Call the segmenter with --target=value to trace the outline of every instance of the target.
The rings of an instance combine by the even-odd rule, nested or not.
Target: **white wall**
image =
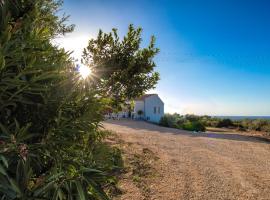
[[[144,101],[135,101],[134,110],[134,112],[135,116],[133,117],[137,118],[141,117],[144,118],[144,114],[143,112],[143,115],[141,116],[138,115],[138,113],[139,109],[140,110],[144,112],[144,107]]]
[[[145,99],[145,112],[144,116],[146,120],[157,123],[159,123],[160,120],[163,115],[164,117],[164,104],[161,100],[156,94]],[[154,107],[156,107],[156,113],[154,113]],[[160,112],[158,112],[158,108],[160,108]]]

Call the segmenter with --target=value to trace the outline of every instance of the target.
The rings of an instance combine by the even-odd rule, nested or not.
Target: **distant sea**
[[[213,116],[211,117],[215,117],[223,119],[227,118],[228,120],[228,118],[232,120],[233,120],[237,121],[235,120],[251,119],[265,119],[270,120],[270,116]]]

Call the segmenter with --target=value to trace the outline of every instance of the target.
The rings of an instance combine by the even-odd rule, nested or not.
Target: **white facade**
[[[139,112],[140,110],[144,112],[144,101],[138,101],[140,100],[136,101],[135,102],[134,109],[134,113],[137,114],[138,114],[138,110]]]
[[[156,123],[159,123],[160,119],[164,116],[164,104],[157,94],[147,94],[135,100],[134,113],[134,118],[137,119],[144,119],[144,120]],[[139,113],[138,112],[140,109],[143,113],[141,116],[137,114]]]

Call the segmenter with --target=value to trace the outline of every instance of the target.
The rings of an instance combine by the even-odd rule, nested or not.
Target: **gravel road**
[[[104,122],[104,127],[117,133],[123,141],[129,144],[134,144],[140,148],[145,148],[149,149],[159,157],[159,162],[155,167],[160,175],[151,182],[151,187],[152,195],[148,199],[166,200],[191,199],[214,200],[222,199],[233,200],[261,199],[270,200],[270,143],[262,139],[246,136],[234,134],[211,133],[193,133],[176,129],[166,128],[140,121],[119,120],[121,121],[108,121]],[[127,199],[140,199],[131,194],[130,194]]]

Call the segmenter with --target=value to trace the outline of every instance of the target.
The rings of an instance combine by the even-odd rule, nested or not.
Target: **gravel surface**
[[[117,121],[111,120],[104,122],[104,127],[117,133],[120,138],[127,144],[133,148],[148,149],[152,151],[159,158],[158,162],[154,166],[159,175],[153,178],[149,183],[151,190],[151,195],[147,199],[167,200],[190,199],[214,200],[223,199],[234,200],[261,199],[270,200],[270,143],[262,139],[246,136],[234,134],[212,133],[193,133],[176,129],[166,128],[140,121],[121,120]],[[129,188],[128,181],[123,182],[126,193],[121,199],[133,200],[146,199],[139,195],[139,190],[133,186]]]

